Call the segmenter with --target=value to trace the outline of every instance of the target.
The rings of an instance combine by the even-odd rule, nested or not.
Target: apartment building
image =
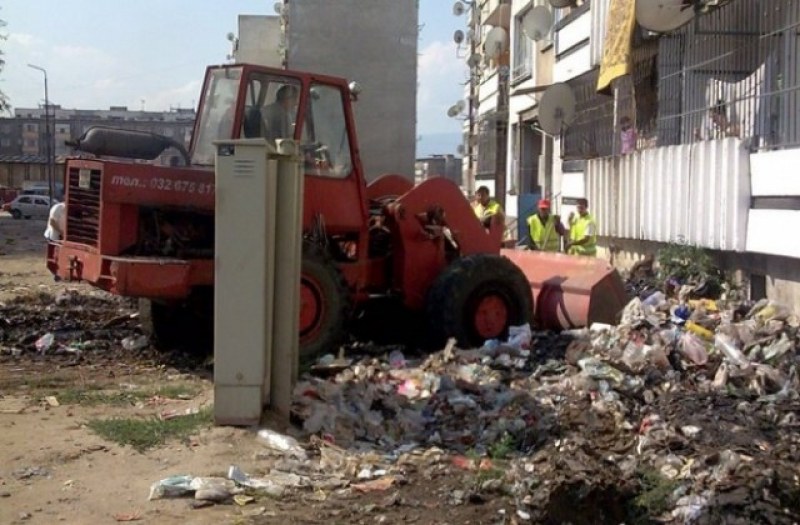
[[[673,30],[654,32],[635,23],[633,0],[575,0],[566,8],[554,9],[552,77],[533,78],[534,85],[544,87],[550,82],[566,82],[576,97],[576,118],[553,141],[551,173],[538,181],[542,193],[552,197],[561,216],[569,215],[576,198],[587,197],[599,224],[601,255],[621,267],[672,242],[684,242],[712,250],[722,266],[738,274],[753,299],[767,296],[794,305],[800,304],[800,243],[791,241],[787,234],[800,226],[800,184],[793,179],[792,168],[800,159],[800,37],[800,0],[697,0],[695,14],[689,22]],[[625,44],[624,74],[610,78],[603,61],[610,45]],[[514,42],[511,63],[534,70],[542,49],[535,53],[532,66],[520,65],[527,50]],[[513,12],[518,15],[537,2],[514,0]],[[519,124],[521,113],[512,108],[509,125]],[[522,173],[509,167],[510,181]],[[507,145],[514,159],[515,143]],[[512,79],[511,100],[515,100]]]
[[[53,139],[54,157],[60,157],[69,154],[71,150],[65,142],[79,137],[92,126],[105,126],[150,132],[172,138],[188,147],[192,132],[195,118],[195,110],[179,108],[166,111],[142,111],[130,110],[124,106],[113,106],[106,110],[92,109],[65,109],[59,105],[51,104],[48,111],[49,117],[45,119],[45,108],[16,108],[12,118],[0,118],[0,155],[30,155],[46,158],[47,152],[47,123],[49,119]],[[180,155],[171,150],[166,152],[155,161],[163,165],[170,165],[180,160]]]

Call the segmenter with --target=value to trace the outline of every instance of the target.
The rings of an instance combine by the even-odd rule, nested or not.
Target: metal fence
[[[621,83],[627,88],[619,91],[616,114],[618,119],[628,116],[633,122],[635,149],[642,150],[659,146],[688,144],[702,140],[739,137],[753,150],[777,149],[800,146],[800,0],[733,0],[705,14],[699,14],[687,25],[668,35],[651,34],[638,28],[634,38],[633,73]],[[569,81],[577,100],[577,118],[564,133],[562,154],[569,159],[588,159],[619,154],[623,140],[620,122],[614,122],[614,98],[594,92],[599,70],[595,69]]]
[[[733,0],[720,8],[697,18],[672,36],[661,37],[659,51],[659,110],[657,126],[657,145],[687,144],[694,141],[730,137],[748,139],[752,149],[775,149],[800,145],[800,37],[800,0]]]

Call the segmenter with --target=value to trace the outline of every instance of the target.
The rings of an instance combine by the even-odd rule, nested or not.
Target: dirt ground
[[[259,498],[247,505],[222,504],[193,510],[190,499],[147,500],[151,483],[173,475],[224,476],[231,464],[256,476],[264,473],[257,454],[264,451],[255,438],[255,429],[213,427],[209,420],[188,434],[142,452],[101,437],[89,427],[95,422],[118,418],[144,418],[199,409],[207,415],[214,396],[210,369],[201,359],[163,354],[150,350],[125,351],[119,341],[136,333],[138,329],[130,303],[105,296],[84,285],[55,282],[45,267],[44,221],[16,221],[0,212],[0,434],[0,523],[39,523],[100,524],[127,521],[164,524],[271,523],[508,523],[514,507],[504,498],[452,505],[451,493],[470,482],[466,474],[443,465],[434,471],[409,469],[402,484],[382,492],[358,494],[348,490],[323,495],[304,491],[279,499]],[[60,351],[37,352],[33,343],[54,326]],[[88,321],[94,322],[93,341],[79,336]],[[69,340],[82,339],[83,350],[77,352]]]

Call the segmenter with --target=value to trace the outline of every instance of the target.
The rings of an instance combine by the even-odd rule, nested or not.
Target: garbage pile
[[[412,361],[397,351],[386,357],[355,360],[327,356],[300,381],[295,391],[294,414],[306,433],[355,453],[374,451],[389,457],[397,450],[443,450],[458,457],[488,458],[499,479],[472,488],[483,497],[513,497],[518,520],[536,523],[619,523],[623,522],[724,523],[791,523],[800,519],[800,436],[797,432],[800,401],[797,372],[798,318],[786,308],[768,301],[734,305],[710,300],[668,299],[661,291],[630,301],[618,326],[601,325],[556,335],[517,327],[506,342],[489,341],[480,349],[459,349],[451,342],[442,352]],[[466,471],[479,470],[477,463],[468,461]]]
[[[140,349],[147,345],[141,340],[135,310],[129,300],[120,299],[101,292],[81,293],[75,290],[64,290],[55,295],[43,293],[18,297],[4,304],[0,303],[0,353],[18,357],[24,354],[49,355],[62,355],[75,358],[86,352],[105,354],[120,344],[121,340],[129,338],[128,347]],[[136,343],[132,347],[131,342],[137,339]]]

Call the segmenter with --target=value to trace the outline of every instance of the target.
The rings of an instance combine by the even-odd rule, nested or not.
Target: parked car
[[[36,195],[19,195],[12,201],[3,206],[4,211],[8,211],[14,219],[19,219],[24,218],[28,219],[33,218],[48,218],[51,205],[49,197]],[[58,202],[55,198],[52,203]]]

